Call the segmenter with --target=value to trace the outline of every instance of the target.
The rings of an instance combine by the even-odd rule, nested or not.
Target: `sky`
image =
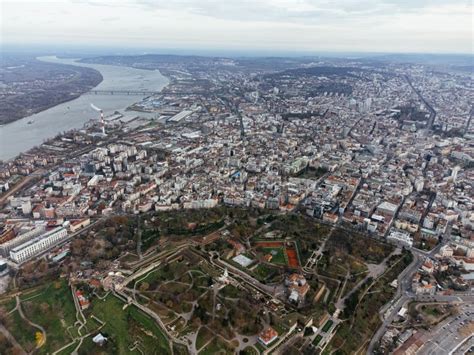
[[[473,53],[473,0],[88,0],[61,0],[47,1],[1,0],[1,33],[0,42],[2,46],[54,45],[99,46],[119,48],[160,48],[263,51],[290,52],[381,52],[404,53]]]

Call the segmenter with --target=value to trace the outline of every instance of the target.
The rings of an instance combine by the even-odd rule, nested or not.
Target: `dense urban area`
[[[151,94],[127,108],[127,113],[101,112],[81,129],[65,132],[0,165],[0,353],[82,354],[468,354],[474,345],[474,146],[472,72],[436,65],[372,59],[302,58],[234,58],[156,55],[91,57],[81,61],[159,71],[171,81],[162,91]],[[74,96],[95,86],[101,80],[92,69],[60,68],[47,80],[38,78],[33,86],[16,79],[2,89],[1,100],[10,100],[8,90],[22,96],[41,88],[60,88],[59,102],[65,94]],[[110,90],[99,94],[127,95],[131,92]],[[73,91],[63,80],[81,86]]]

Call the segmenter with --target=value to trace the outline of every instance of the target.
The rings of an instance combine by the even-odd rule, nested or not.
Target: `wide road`
[[[430,113],[429,119],[428,123],[427,128],[431,130],[433,126],[436,116],[436,112],[433,108],[426,100],[422,95],[419,90],[414,87],[410,78],[406,75],[404,76],[407,82],[420,99],[428,109]]]
[[[15,185],[10,189],[6,192],[0,196],[0,207],[4,207],[2,206],[7,202],[9,197],[22,190],[25,190],[33,186],[40,178],[40,176],[36,175],[35,173],[31,174],[28,176],[23,177],[21,181]]]
[[[397,279],[398,283],[397,291],[393,301],[382,307],[380,313],[382,314],[391,308],[391,312],[385,319],[382,324],[372,338],[367,351],[367,354],[373,354],[374,348],[386,331],[387,328],[392,322],[403,305],[411,298],[408,294],[408,291],[411,286],[411,280],[413,275],[422,264],[423,260],[417,252],[413,253],[414,258],[411,264],[401,272]]]
[[[412,276],[422,264],[425,257],[434,256],[444,244],[443,242],[429,252],[426,252],[413,249],[412,250],[414,257],[413,262],[399,275],[397,292],[392,302],[388,303],[380,310],[379,314],[384,314],[389,310],[391,311],[384,320],[381,326],[377,331],[372,338],[367,351],[367,354],[373,354],[375,346],[385,333],[388,327],[393,321],[402,307],[407,301],[412,300],[423,302],[433,301],[440,302],[461,303],[474,304],[474,295],[470,293],[459,293],[452,295],[443,295],[439,294],[435,295],[416,295],[409,291],[411,284]]]

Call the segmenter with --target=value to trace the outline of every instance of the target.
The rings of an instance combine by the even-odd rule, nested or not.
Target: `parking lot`
[[[470,304],[461,305],[459,315],[450,318],[441,323],[436,327],[429,331],[427,335],[428,340],[420,350],[419,354],[442,355],[451,354],[466,343],[471,340],[474,330],[474,305]]]

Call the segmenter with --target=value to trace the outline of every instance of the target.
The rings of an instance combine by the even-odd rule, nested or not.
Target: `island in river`
[[[6,124],[45,110],[57,105],[74,99],[93,88],[102,82],[103,78],[100,72],[92,68],[55,63],[48,63],[29,56],[8,54],[3,56],[0,71],[2,79],[0,83],[0,124]]]

